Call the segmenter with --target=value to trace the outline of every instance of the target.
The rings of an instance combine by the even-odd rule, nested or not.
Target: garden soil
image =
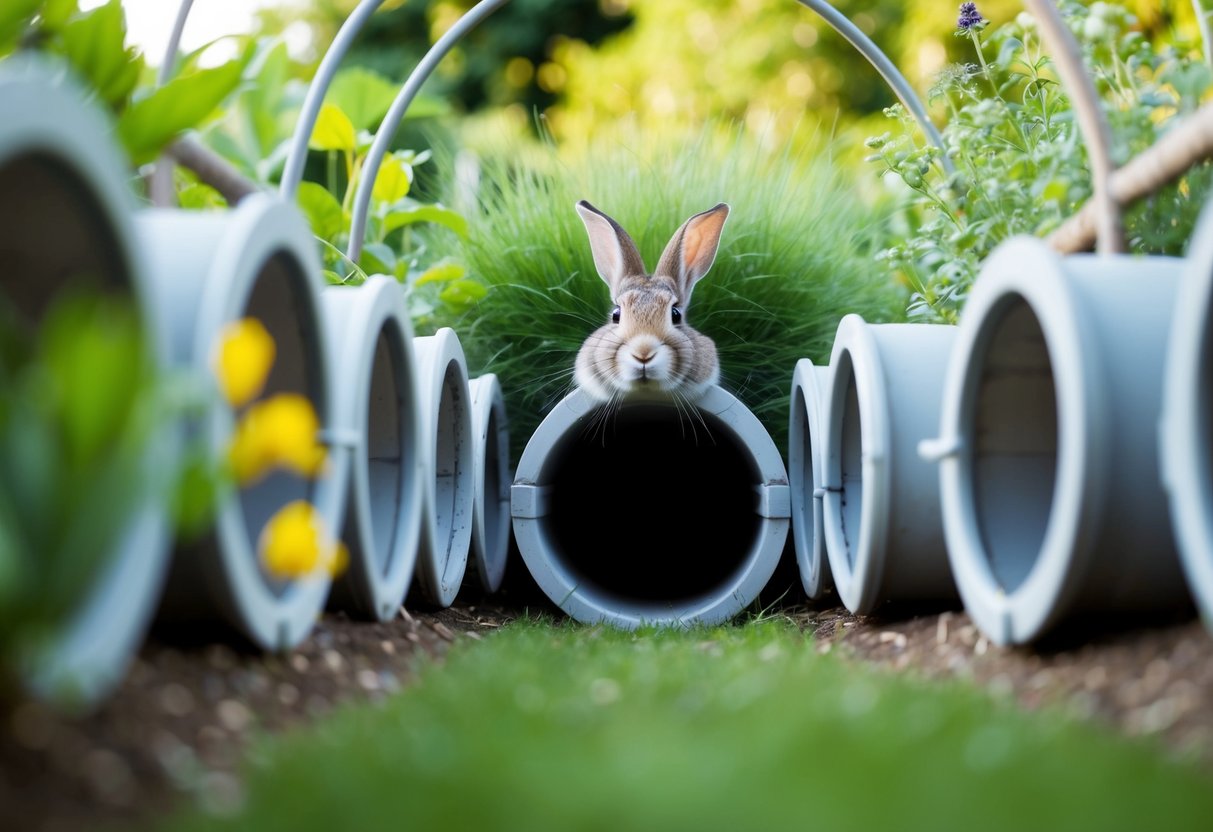
[[[320,720],[340,703],[379,700],[410,684],[420,657],[440,658],[456,642],[489,640],[493,632],[519,616],[557,613],[517,578],[510,589],[485,601],[459,601],[447,610],[406,609],[391,623],[369,623],[326,612],[305,644],[285,656],[260,654],[234,641],[192,641],[177,634],[152,633],[117,692],[95,713],[68,718],[33,703],[9,705],[0,717],[0,827],[15,832],[95,830],[113,824],[143,823],[189,801],[221,810],[240,801],[239,761],[251,738]],[[1060,708],[1112,731],[1149,738],[1170,754],[1199,759],[1208,769],[1213,787],[1213,637],[1189,611],[1164,620],[1105,621],[1073,628],[1050,642],[1028,648],[1001,648],[991,644],[959,609],[901,609],[861,618],[828,601],[810,606],[790,590],[760,613],[792,620],[805,634],[809,648],[894,673],[930,680],[964,680],[1026,709]]]

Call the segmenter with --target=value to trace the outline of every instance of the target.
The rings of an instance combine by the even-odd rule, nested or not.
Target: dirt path
[[[35,831],[96,829],[101,822],[146,819],[187,798],[220,806],[238,799],[241,785],[233,773],[249,738],[325,716],[340,701],[375,701],[408,684],[419,656],[439,656],[460,639],[478,639],[525,612],[524,605],[458,603],[450,609],[430,613],[410,612],[387,624],[357,622],[327,614],[304,645],[288,657],[268,656],[222,644],[183,645],[150,638],[120,689],[97,713],[78,719],[64,718],[35,705],[18,706],[0,719],[0,818],[5,828]],[[933,679],[960,677],[1031,708],[1054,704],[1132,735],[1153,735],[1178,754],[1199,756],[1213,768],[1213,636],[1191,617],[1122,631],[1105,627],[1033,650],[994,648],[958,611],[900,612],[877,617],[856,617],[837,607],[816,608],[782,606],[770,613],[789,617],[816,640],[816,648],[889,669]]]

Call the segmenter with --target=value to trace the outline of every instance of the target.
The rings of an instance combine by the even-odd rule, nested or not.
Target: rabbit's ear
[[[681,302],[687,305],[693,285],[708,272],[714,261],[722,231],[730,209],[726,203],[720,203],[711,209],[693,216],[680,227],[666,247],[659,261],[654,273],[674,278]]]
[[[612,299],[616,293],[620,279],[630,275],[642,275],[646,273],[643,261],[633,240],[619,224],[583,199],[575,205],[587,231],[596,268],[599,274],[611,289]]]

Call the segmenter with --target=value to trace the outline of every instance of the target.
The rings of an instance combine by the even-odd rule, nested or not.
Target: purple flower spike
[[[967,33],[975,27],[984,22],[985,20],[978,10],[974,2],[965,2],[960,5],[957,27],[959,32]]]

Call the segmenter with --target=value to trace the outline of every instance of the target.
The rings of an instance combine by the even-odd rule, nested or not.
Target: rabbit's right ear
[[[599,274],[608,285],[614,298],[620,281],[628,275],[642,275],[646,273],[645,266],[635,243],[619,224],[586,201],[582,200],[575,205],[587,231],[596,268]]]

